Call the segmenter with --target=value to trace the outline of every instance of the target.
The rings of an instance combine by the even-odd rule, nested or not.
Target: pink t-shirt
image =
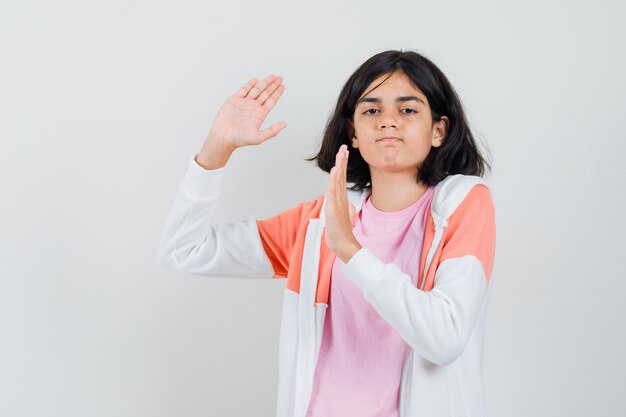
[[[399,389],[403,364],[410,348],[394,328],[387,323],[365,299],[361,291],[344,272],[345,264],[337,257],[332,268],[330,295],[319,356],[314,377],[312,396],[306,417],[398,417]],[[375,208],[368,197],[356,221],[353,231],[357,240],[385,263],[393,263],[412,278],[416,286],[427,213],[434,193],[434,186],[430,186],[424,194],[411,206],[396,212],[383,212]]]

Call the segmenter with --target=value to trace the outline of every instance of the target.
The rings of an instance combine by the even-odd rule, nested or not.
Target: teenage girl
[[[212,224],[211,219],[228,159],[240,147],[260,144],[276,136],[287,124],[281,121],[261,130],[265,119],[284,93],[283,77],[274,75],[248,81],[223,104],[199,153],[192,158],[165,225],[158,256],[161,263],[176,270],[206,275],[286,278],[279,358],[278,417],[485,416],[482,376],[482,360],[486,306],[495,250],[495,213],[489,189],[481,178],[488,167],[472,136],[460,100],[445,75],[429,59],[415,52],[390,50],[372,56],[351,75],[341,91],[334,112],[329,118],[320,150],[311,160],[330,175],[326,193],[263,221],[252,218],[239,222]]]

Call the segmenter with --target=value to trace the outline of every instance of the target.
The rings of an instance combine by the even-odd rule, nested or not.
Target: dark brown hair
[[[318,167],[328,173],[334,165],[337,152],[342,144],[346,144],[350,150],[347,171],[347,182],[354,183],[349,189],[360,190],[371,187],[371,178],[369,166],[357,149],[352,147],[350,139],[353,135],[354,113],[358,100],[370,84],[379,76],[400,71],[404,72],[419,91],[425,95],[430,106],[433,122],[441,120],[442,115],[449,118],[443,145],[431,149],[421,167],[417,168],[416,181],[431,185],[435,185],[449,175],[459,174],[483,176],[490,167],[478,148],[468,124],[462,104],[453,87],[441,70],[431,61],[417,52],[397,50],[389,50],[374,55],[362,64],[349,78],[340,92],[335,109],[327,122],[319,153],[306,161],[315,161]]]

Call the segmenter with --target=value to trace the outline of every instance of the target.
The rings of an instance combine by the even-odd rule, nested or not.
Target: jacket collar
[[[471,175],[455,174],[447,177],[436,185],[431,207],[431,212],[436,228],[447,226],[447,220],[460,204],[474,186],[480,184],[488,186],[486,182],[483,178]],[[357,214],[361,211],[364,202],[371,193],[371,189],[366,189],[359,191],[347,190],[348,201],[354,206]],[[325,221],[325,212],[326,198],[325,195],[320,214],[320,219]]]

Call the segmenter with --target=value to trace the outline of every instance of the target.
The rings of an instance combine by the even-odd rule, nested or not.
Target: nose
[[[397,128],[397,122],[392,112],[381,112],[381,115],[378,123],[378,127],[382,129],[390,127]]]

